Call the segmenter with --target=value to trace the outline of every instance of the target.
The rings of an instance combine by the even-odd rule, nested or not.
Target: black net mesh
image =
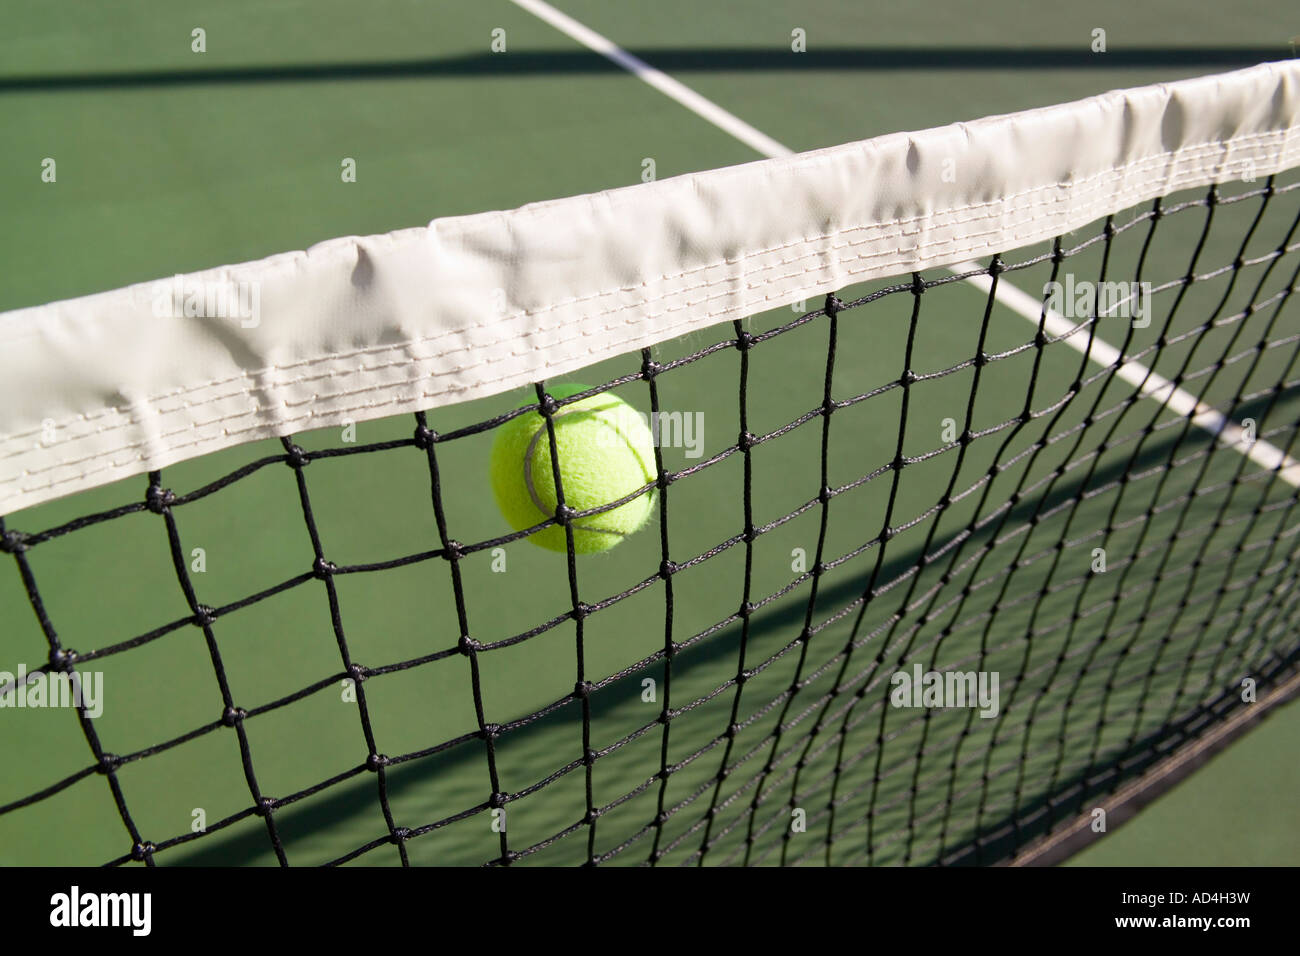
[[[1297,187],[1274,179],[1159,200],[1037,249],[980,264],[989,292],[945,271],[833,294],[811,312],[760,315],[582,373],[602,385],[557,402],[539,383],[531,406],[552,417],[566,404],[608,389],[669,424],[683,408],[709,425],[699,455],[659,441],[653,524],[605,556],[545,554],[483,515],[486,449],[494,430],[520,411],[485,412],[482,402],[384,423],[394,437],[365,442],[296,438],[104,489],[93,512],[77,497],[0,522],[15,573],[3,592],[6,666],[25,659],[36,674],[104,670],[111,710],[43,715],[22,762],[12,762],[0,800],[0,856],[31,863],[22,835],[57,826],[69,842],[56,858],[85,863],[812,864],[951,864],[1005,862],[1249,704],[1242,689],[1280,686],[1298,672],[1296,471],[1297,373]],[[1150,314],[1121,318],[1084,305],[1075,345],[1107,340],[1125,359],[1098,363],[1049,330],[1046,308],[1034,325],[997,304],[1000,284],[1071,290],[1113,281],[1149,283]],[[894,706],[894,675],[918,670],[998,675],[996,714],[970,707]],[[195,546],[245,532],[248,512],[265,526],[237,562],[263,583],[229,595],[196,563]],[[1205,403],[1195,415],[1177,412],[1175,394],[1134,385],[1132,368],[1149,369]],[[79,560],[100,574],[101,598],[84,592]],[[117,615],[116,592],[154,594]],[[76,607],[86,620],[72,640],[60,618]],[[267,553],[294,555],[281,574]]]

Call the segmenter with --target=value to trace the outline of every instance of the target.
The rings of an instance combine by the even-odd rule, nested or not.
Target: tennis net
[[[10,674],[4,722],[17,769],[0,789],[0,853],[9,862],[575,864],[979,864],[1056,859],[1091,832],[1085,824],[1160,787],[1227,733],[1294,693],[1300,669],[1296,431],[1300,416],[1300,322],[1293,299],[1300,272],[1300,179],[1286,169],[1233,179],[1216,168],[1203,184],[1132,204],[1118,188],[1097,199],[1105,214],[1050,238],[881,278],[839,283],[813,301],[763,310],[543,377],[529,390],[241,444],[11,513],[0,524],[0,541],[13,566],[0,589]],[[607,390],[645,412],[657,435],[653,524],[603,556],[556,555],[533,548],[484,501],[487,447],[521,400],[552,418],[568,404]],[[75,675],[102,704],[50,710],[57,675]],[[547,388],[571,376],[596,385],[557,401]],[[826,255],[816,240],[782,260]]]

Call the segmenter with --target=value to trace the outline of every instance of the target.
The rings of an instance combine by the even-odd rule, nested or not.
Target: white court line
[[[569,17],[541,0],[511,0],[515,4],[540,18],[579,43],[610,60],[715,126],[769,158],[793,155],[793,151],[684,85],[619,47],[608,39]]]
[[[512,0],[516,5],[542,19],[577,42],[612,61],[710,123],[769,158],[793,155],[794,151],[776,141],[718,105],[617,46],[612,41],[555,9],[543,0]],[[1233,421],[1135,360],[1119,365],[1115,375],[1137,388],[1144,396],[1160,402],[1230,447],[1268,470],[1277,470],[1281,480],[1294,487],[1300,487],[1300,463],[1269,443],[1261,440],[1248,441],[1244,430]],[[1089,349],[1086,329],[1078,329],[1061,314],[1048,310],[1045,328],[1081,353],[1106,367],[1117,363],[1123,358],[1119,350],[1094,336]],[[998,284],[995,301],[1037,325],[1043,303],[1002,279]],[[987,295],[992,277],[980,275],[966,278]],[[984,268],[971,262],[947,267],[955,273]]]
[[[1229,418],[1135,360],[1124,361],[1121,350],[1094,336],[1089,344],[1088,326],[1077,324],[1056,311],[1048,309],[1044,319],[1045,330],[1091,360],[1105,367],[1117,366],[1115,375],[1136,388],[1145,396],[1161,403],[1180,416],[1191,418],[1192,423],[1213,435],[1224,445],[1238,451],[1267,470],[1277,470],[1279,479],[1294,487],[1300,487],[1300,463],[1272,444],[1259,439],[1250,441],[1242,428]],[[999,281],[996,298],[999,303],[1037,325],[1042,314],[1042,302],[1014,286]],[[993,280],[986,273],[967,278],[987,295]],[[959,273],[983,269],[978,263],[967,262],[948,266],[951,271]]]

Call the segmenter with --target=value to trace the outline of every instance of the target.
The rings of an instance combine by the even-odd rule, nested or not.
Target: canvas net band
[[[864,281],[953,263],[1061,235],[1116,210],[1182,189],[1275,173],[1294,166],[1300,153],[1300,65],[1285,61],[1222,75],[1111,93],[1067,105],[875,139],[795,156],[492,213],[435,221],[426,228],[326,241],[306,250],[0,315],[0,351],[10,358],[0,394],[0,514],[248,441],[482,398],[681,335]]]

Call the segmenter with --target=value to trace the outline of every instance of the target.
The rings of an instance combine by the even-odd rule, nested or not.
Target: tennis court
[[[5,709],[0,731],[13,772],[0,783],[0,860],[7,863],[310,864],[960,864],[1005,862],[1238,714],[1240,680],[1280,694],[1296,675],[1295,536],[1300,175],[1241,167],[1234,176],[1126,204],[1057,235],[942,266],[820,287],[820,293],[626,347],[543,379],[606,389],[667,423],[651,525],[603,555],[553,554],[507,526],[488,492],[487,459],[497,427],[540,393],[527,387],[377,416],[361,395],[349,425],[292,429],[143,472],[6,512],[0,670],[37,669],[60,647],[103,676],[105,710]],[[862,12],[834,4],[656,4],[654,20],[602,3],[468,5],[233,4],[222,9],[83,4],[18,16],[4,47],[0,118],[15,147],[3,152],[5,312],[355,237],[640,184],[739,164],[1285,59],[1284,5],[1224,20],[1210,43],[1168,39],[1171,3],[1016,16],[1021,36],[963,17],[962,35],[933,42],[934,13]],[[999,713],[889,706],[890,675],[912,667],[1000,674]],[[1039,292],[1064,283],[1147,283],[1151,292],[1073,330],[1067,293],[1048,315]],[[319,333],[340,358],[317,387],[323,395],[389,346],[424,360],[398,320],[362,344],[332,325]],[[469,274],[452,307],[496,315],[495,284]],[[662,290],[665,311],[711,309],[709,281]],[[609,196],[583,208],[651,208],[703,228],[698,209]],[[93,338],[66,347],[87,378],[118,345]],[[611,218],[631,248],[656,242],[655,218]],[[137,361],[162,367],[177,357],[164,330]],[[563,271],[569,245],[535,242],[539,265]],[[773,271],[828,255],[813,244],[774,256]],[[373,275],[339,280],[382,290],[390,275],[377,256]],[[1097,18],[1113,24],[1106,55],[1089,49]],[[564,206],[544,205],[510,223],[521,230]],[[1297,845],[1295,829],[1277,832],[1278,863]],[[209,341],[234,354],[239,341],[214,324]],[[34,174],[48,156],[57,162],[56,185]]]

